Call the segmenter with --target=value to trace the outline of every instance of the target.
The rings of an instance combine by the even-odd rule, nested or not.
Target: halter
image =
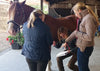
[[[13,23],[14,25],[21,26],[17,24],[18,23],[13,20],[10,20],[6,23],[9,24],[10,22]]]
[[[16,22],[13,20],[9,20],[7,23],[7,24],[12,23],[17,26],[18,26],[19,30],[20,29],[23,27],[19,27],[21,26]],[[23,7],[20,6],[22,10],[23,14],[22,12],[23,16],[22,21],[21,21],[22,23],[25,19],[25,13]]]

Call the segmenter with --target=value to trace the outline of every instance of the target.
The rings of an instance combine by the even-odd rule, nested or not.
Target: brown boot
[[[59,71],[66,71],[64,69],[63,62],[62,58],[57,57],[57,63]]]

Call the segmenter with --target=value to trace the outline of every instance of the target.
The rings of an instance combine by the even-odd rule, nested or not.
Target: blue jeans
[[[77,57],[78,63],[79,71],[90,71],[89,67],[88,66],[89,62],[89,58],[91,55],[93,51],[93,46],[91,47],[86,47],[85,51],[83,52],[82,53],[78,47],[77,53]]]

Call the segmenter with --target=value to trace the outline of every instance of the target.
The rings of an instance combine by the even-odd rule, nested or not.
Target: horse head
[[[21,3],[17,2],[18,1],[12,2],[13,1],[10,2],[9,13],[9,19],[8,24],[9,24],[8,28],[8,32],[12,35],[16,35],[16,34],[20,28],[20,24],[21,25],[25,22],[26,22],[30,14],[30,13],[35,9],[25,4],[26,0]]]

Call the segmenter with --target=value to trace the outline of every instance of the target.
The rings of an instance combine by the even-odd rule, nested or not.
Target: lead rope
[[[77,19],[76,31],[77,29],[78,31],[78,23],[79,19]],[[68,46],[68,50],[70,50],[70,48],[68,44],[66,43],[67,48]],[[77,37],[76,36],[76,38],[77,38]]]
[[[78,31],[78,23],[79,19],[77,19],[76,31],[77,29]]]
[[[68,44],[66,43],[67,48],[68,46],[68,50],[70,50],[70,48]]]

